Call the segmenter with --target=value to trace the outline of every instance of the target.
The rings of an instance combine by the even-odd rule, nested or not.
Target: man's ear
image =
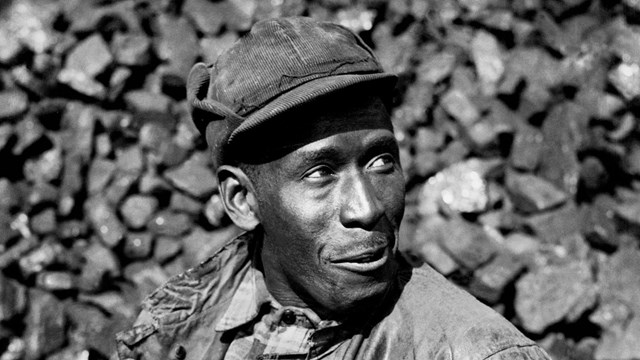
[[[240,228],[246,231],[254,230],[258,226],[260,222],[258,215],[258,205],[254,186],[244,171],[237,167],[227,165],[223,165],[218,168],[217,173],[219,184],[219,190],[227,214],[234,223]]]

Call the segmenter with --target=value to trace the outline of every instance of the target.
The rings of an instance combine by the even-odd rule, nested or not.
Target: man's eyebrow
[[[339,161],[346,156],[339,148],[330,145],[319,149],[315,149],[304,151],[300,153],[300,164],[306,165],[326,161]],[[377,137],[368,141],[364,145],[364,151],[363,155],[367,159],[382,152],[391,152],[394,156],[397,151],[397,142],[393,136],[389,135],[387,136]]]
[[[300,152],[300,159],[302,163],[306,164],[318,162],[338,159],[342,156],[340,152],[336,147],[332,146],[328,146],[318,149],[309,150]]]
[[[365,156],[370,157],[382,151],[391,151],[395,154],[397,150],[398,145],[396,139],[391,135],[386,135],[372,139],[365,144]]]

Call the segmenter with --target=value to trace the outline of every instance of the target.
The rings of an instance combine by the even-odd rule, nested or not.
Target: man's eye
[[[394,162],[392,157],[387,155],[383,156],[381,156],[377,158],[371,163],[370,168],[375,169],[384,170],[388,169],[392,166]]]
[[[322,179],[332,175],[333,173],[329,167],[323,166],[324,167],[319,167],[312,170],[305,175],[306,178],[313,179]]]

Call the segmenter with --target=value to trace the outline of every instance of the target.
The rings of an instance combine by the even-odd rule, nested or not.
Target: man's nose
[[[348,228],[353,228],[357,227],[369,230],[374,228],[384,213],[384,209],[383,205],[380,201],[374,188],[368,179],[362,174],[358,174],[348,178],[341,189],[341,202],[340,220],[343,225]]]

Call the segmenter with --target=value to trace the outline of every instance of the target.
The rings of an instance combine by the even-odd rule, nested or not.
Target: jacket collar
[[[257,317],[261,308],[264,304],[272,302],[272,298],[267,289],[262,273],[253,266],[251,266],[245,274],[232,298],[229,306],[224,314],[216,326],[214,330],[221,332],[229,330],[245,324],[249,322]]]

